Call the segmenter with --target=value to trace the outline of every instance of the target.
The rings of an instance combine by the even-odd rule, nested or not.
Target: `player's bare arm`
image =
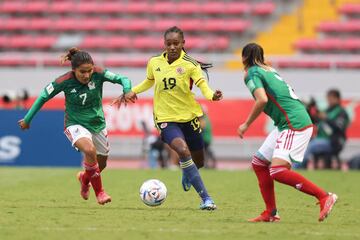
[[[249,127],[263,111],[268,101],[268,99],[265,91],[264,88],[259,88],[254,91],[255,103],[254,107],[252,108],[251,112],[248,117],[246,121],[240,125],[237,132],[240,137],[241,138],[242,138]]]

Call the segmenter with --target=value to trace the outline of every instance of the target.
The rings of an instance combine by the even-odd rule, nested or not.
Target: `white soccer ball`
[[[165,200],[167,196],[167,189],[164,183],[159,180],[155,179],[151,179],[146,181],[145,181],[140,188],[140,197],[143,202],[147,205],[150,206],[158,206],[162,204]]]

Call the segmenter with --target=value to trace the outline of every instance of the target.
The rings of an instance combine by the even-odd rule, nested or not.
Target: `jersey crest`
[[[88,87],[90,91],[91,90],[95,89],[95,83],[92,81],[91,81],[88,83]]]

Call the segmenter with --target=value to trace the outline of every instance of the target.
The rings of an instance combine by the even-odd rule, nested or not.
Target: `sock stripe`
[[[96,163],[93,165],[89,165],[89,164],[84,162],[84,168],[89,171],[98,169],[99,168],[98,163]]]
[[[182,168],[186,168],[194,164],[193,160],[191,159],[185,162],[180,162],[180,167]]]
[[[280,167],[271,167],[270,170],[270,174],[271,176],[280,172],[282,172],[288,170],[286,167],[278,166]]]
[[[266,162],[262,160],[261,160],[255,156],[253,156],[252,160],[252,164],[260,166],[268,167],[266,166],[270,165]]]

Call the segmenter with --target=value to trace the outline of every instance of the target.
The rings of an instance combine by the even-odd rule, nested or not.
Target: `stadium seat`
[[[274,12],[275,8],[275,4],[272,2],[263,2],[265,3],[261,3],[255,4],[252,10],[252,13],[255,15],[260,15],[265,16],[263,15],[268,15]]]
[[[320,40],[314,39],[306,39],[300,40],[295,43],[295,47],[301,50],[306,51],[323,51],[327,52],[332,51],[359,51],[360,49],[360,38],[347,38],[343,39],[337,38],[328,38]]]
[[[176,13],[183,14],[191,14],[200,13],[198,12],[202,11],[202,6],[196,2],[181,2],[181,1],[177,4],[176,9]]]
[[[347,3],[343,5],[339,8],[339,12],[346,15],[360,15],[360,3]]]
[[[21,6],[21,11],[25,13],[39,13],[48,11],[49,5],[47,1],[29,1],[25,3],[24,2],[22,8]]]
[[[0,12],[3,13],[14,13],[18,12],[20,11],[18,10],[23,8],[23,2],[15,1],[4,1],[0,6]]]
[[[143,67],[147,65],[148,59],[146,58],[138,58],[134,59],[128,58],[124,59],[126,58],[113,57],[115,58],[110,58],[106,59],[103,61],[103,65],[106,67],[125,67],[123,66],[130,67]]]
[[[43,36],[42,35],[35,37],[35,38],[33,42],[32,47],[38,49],[48,49],[53,47],[56,42],[58,38],[57,36],[53,35],[47,36]]]
[[[138,36],[140,37],[136,37],[133,41],[133,47],[137,49],[145,49],[149,50],[151,49],[155,50],[159,50],[163,49],[163,39],[158,37],[146,36]]]
[[[360,69],[360,60],[355,60],[351,61],[338,61],[337,60],[336,65],[338,68],[349,69]]]
[[[325,61],[307,60],[280,60],[277,62],[277,66],[280,68],[306,68],[304,69],[313,68],[318,68],[327,69],[331,67],[331,65],[330,61]]]
[[[227,14],[245,14],[250,12],[250,8],[251,9],[249,4],[245,2],[230,2],[226,5],[225,12]]]
[[[170,13],[176,11],[177,7],[175,3],[173,2],[167,2],[163,1],[165,2],[155,2],[155,4],[151,7],[153,7],[152,12],[159,14],[163,14]]]
[[[14,31],[19,30],[28,29],[30,21],[26,18],[9,18],[3,21],[6,23],[3,26],[5,30],[10,31]]]
[[[43,30],[47,30],[51,29],[51,25],[52,26],[54,21],[48,18],[31,18],[30,21],[29,26],[27,26],[29,30],[39,30],[39,31]]]
[[[322,22],[317,28],[318,31],[325,32],[332,32],[347,33],[345,32],[352,33],[359,33],[360,31],[360,20],[349,20],[351,21],[343,22]]]

